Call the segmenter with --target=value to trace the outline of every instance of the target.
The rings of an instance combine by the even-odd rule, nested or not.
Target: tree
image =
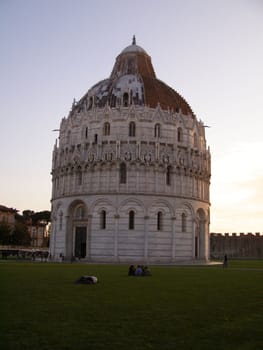
[[[11,234],[11,230],[10,226],[5,223],[0,223],[0,244],[7,245],[10,243]]]
[[[15,217],[16,222],[19,222],[23,223],[25,221],[24,216],[18,213],[17,214],[16,212]]]
[[[24,210],[22,214],[23,214],[23,217],[25,221],[30,220],[28,219],[32,219],[31,218],[34,213],[34,211],[30,210]]]
[[[32,221],[35,222],[41,221],[50,222],[50,218],[51,214],[50,211],[40,211],[42,212],[38,212],[31,215]]]
[[[21,223],[17,223],[11,235],[11,244],[14,245],[30,245],[31,239],[30,235],[25,224]]]

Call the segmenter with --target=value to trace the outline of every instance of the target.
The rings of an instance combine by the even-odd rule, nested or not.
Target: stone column
[[[154,168],[155,185],[155,193],[158,193],[159,191],[158,180],[159,182],[159,174],[158,163],[155,163]]]
[[[66,172],[66,182],[65,186],[66,184],[65,190],[66,188],[66,194],[70,194],[71,192],[71,170],[69,165]]]
[[[101,175],[103,170],[102,169],[101,164],[97,164],[95,168],[96,174],[97,174],[96,176],[98,180],[97,179],[98,183],[97,181],[99,187],[95,190],[99,192],[100,192],[102,188],[101,179],[102,176]]]
[[[86,252],[86,256],[87,260],[90,260],[91,258],[91,247],[92,231],[92,215],[90,215],[92,214],[88,215],[88,219],[87,232],[87,239],[86,243],[87,241]]]
[[[116,188],[118,194],[120,190],[120,164],[121,163],[117,162],[115,167],[116,171]]]
[[[55,259],[56,243],[57,227],[57,220],[54,218],[52,221],[51,225],[53,226],[52,231],[52,233],[50,245],[50,253],[53,261]]]
[[[120,159],[120,142],[118,139],[116,142],[116,159]]]
[[[145,215],[147,216],[144,216],[144,233],[145,231],[144,240],[144,259],[147,264],[148,258],[148,224],[149,216]]]
[[[155,147],[155,161],[158,161],[159,159],[159,142],[156,142]]]
[[[145,186],[144,190],[147,194],[149,191],[149,178],[150,174],[149,173],[151,170],[148,163],[145,163],[144,170],[144,174]]]
[[[205,220],[203,224],[204,226],[205,245],[204,250],[204,257],[207,262],[209,259],[209,253],[210,249],[209,247],[210,243],[209,230],[209,224],[208,220]]]
[[[97,158],[98,160],[102,159],[102,144],[98,144],[97,147]]]
[[[64,237],[64,253],[63,253],[66,259],[70,259],[73,253],[74,243],[74,237],[72,220],[70,220],[70,216],[66,214],[63,227],[65,228],[64,231],[65,232]]]
[[[72,181],[71,185],[72,191],[75,195],[77,191],[76,180],[76,170],[74,166],[74,169],[72,173]]]
[[[139,189],[139,184],[140,170],[140,166],[137,162],[136,165],[136,192],[138,192],[140,188]]]
[[[172,262],[176,261],[175,260],[176,253],[175,255],[176,247],[176,224],[175,220],[176,222],[176,217],[174,216],[175,217],[171,217],[171,221],[172,235],[172,255],[171,253],[172,258]]]
[[[180,195],[184,196],[183,189],[183,177],[182,170],[180,167],[180,172],[179,179],[180,183],[179,181],[180,190],[179,194],[180,192]]]
[[[141,146],[140,141],[137,141],[136,146],[136,159],[140,159],[141,153],[140,155],[141,151]]]
[[[176,173],[174,168],[172,166],[171,170],[172,168],[171,175],[171,192],[173,195],[176,194]]]
[[[114,217],[115,221],[115,225],[114,240],[114,259],[117,263],[119,261],[118,252],[118,242],[119,226],[119,217],[120,217],[117,213]]]
[[[107,163],[105,168],[106,176],[106,181],[105,188],[108,193],[110,190],[110,186],[111,170],[111,162],[110,164],[108,163]]]
[[[196,235],[197,225],[196,226],[196,221],[194,218],[192,221],[192,258],[194,259],[196,258],[195,255],[195,241],[196,237],[195,239],[196,236],[198,240],[198,245],[197,249],[199,250],[199,236],[201,235]],[[197,253],[197,257],[198,257],[199,253],[198,251]]]

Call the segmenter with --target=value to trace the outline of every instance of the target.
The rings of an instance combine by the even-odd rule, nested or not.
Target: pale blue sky
[[[263,0],[257,0],[95,0],[0,0],[0,97],[1,139],[0,204],[15,207],[19,210],[31,209],[36,211],[50,209],[51,181],[50,177],[52,150],[57,135],[51,130],[58,128],[62,117],[67,116],[74,98],[80,99],[93,84],[110,75],[116,56],[131,43],[132,35],[136,35],[138,45],[142,46],[152,58],[157,77],[171,86],[186,98],[198,118],[212,127],[206,130],[207,142],[212,152],[211,209],[211,232],[263,232],[263,168],[261,153],[263,149],[263,107]]]

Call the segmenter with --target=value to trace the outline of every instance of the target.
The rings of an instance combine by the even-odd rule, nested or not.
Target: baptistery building
[[[209,149],[206,144],[204,123],[197,119],[190,106],[178,92],[157,78],[149,54],[132,39],[132,44],[124,49],[117,57],[110,76],[91,87],[79,101],[74,101],[68,116],[62,119],[59,130],[59,136],[53,150],[52,173],[52,224],[50,246],[51,259],[58,260],[62,255],[66,261],[77,257],[86,262],[160,263],[171,264],[180,261],[205,260],[209,259],[209,240],[210,206],[209,193],[211,170]]]

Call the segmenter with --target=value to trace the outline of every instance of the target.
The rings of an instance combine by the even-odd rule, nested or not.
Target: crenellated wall
[[[263,258],[263,234],[258,232],[254,234],[250,233],[245,234],[243,233],[238,234],[234,233],[231,234],[227,233],[224,234],[220,233],[210,233],[210,254],[211,258],[222,258],[226,253],[228,257],[237,258]]]

